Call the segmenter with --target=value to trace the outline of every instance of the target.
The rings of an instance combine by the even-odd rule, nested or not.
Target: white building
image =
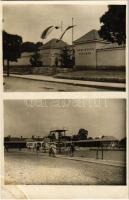
[[[58,61],[57,65],[60,66],[61,64],[60,60],[60,56],[62,52],[62,49],[67,46],[68,46],[68,44],[61,40],[59,42],[57,39],[53,39],[51,40],[42,46],[41,46],[39,50],[40,57],[41,63],[42,61],[42,66],[55,66],[56,64],[56,58]]]
[[[10,64],[12,66],[31,66],[30,57],[31,59],[31,56],[35,53],[31,52],[26,52],[22,53],[20,58],[17,59],[17,62],[11,61]]]
[[[125,69],[126,62],[125,55],[126,51],[125,50],[125,46],[120,46],[117,44],[113,44],[103,40],[99,35],[97,30],[91,30],[91,31],[87,33],[78,39],[73,42],[73,47],[61,40],[57,42],[57,39],[52,39],[48,42],[42,46],[40,48],[38,53],[40,54],[40,60],[42,63],[40,68],[37,68],[36,74],[37,72],[41,70],[41,67],[43,67],[61,66],[61,57],[62,51],[64,47],[68,47],[72,53],[74,48],[75,66],[76,68],[81,69],[113,69],[111,68],[120,69]],[[21,67],[26,66],[31,66],[30,59],[34,52],[30,53],[22,53],[21,58],[19,58],[17,62],[10,62],[11,67],[12,66],[17,66]],[[56,62],[57,59],[57,64]]]
[[[75,66],[81,69],[81,68],[86,69],[90,69],[111,68],[125,68],[125,48],[126,47],[122,46],[115,45],[103,40],[99,35],[97,30],[91,30],[91,31],[87,33],[80,38],[74,41],[75,57]]]

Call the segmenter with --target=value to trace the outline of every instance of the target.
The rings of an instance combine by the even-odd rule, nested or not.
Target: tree
[[[42,61],[40,59],[40,55],[37,51],[31,56],[30,61],[32,67],[38,67],[42,66]]]
[[[35,136],[33,134],[31,138],[33,139],[31,140],[35,140]]]
[[[125,147],[126,149],[126,137],[124,138],[122,138],[119,143],[120,148],[121,147]]]
[[[95,137],[95,139],[101,139],[99,137]]]
[[[10,141],[11,139],[11,135],[7,135],[9,136],[4,137],[5,142],[6,141]]]
[[[87,140],[88,132],[86,129],[80,128],[82,129],[79,129],[78,135],[78,139],[81,140]]]
[[[100,19],[100,23],[101,21],[102,25],[99,31],[99,34],[103,39],[113,43],[116,42],[119,44],[125,44],[126,40],[126,6],[124,5],[110,5],[108,6],[108,10]]]
[[[91,137],[86,138],[89,140],[93,140],[93,138]]]
[[[30,59],[31,66],[34,67],[38,67],[42,66],[42,61],[40,60],[39,47],[43,45],[43,43],[41,42],[37,42],[36,44],[32,42],[24,42],[21,47],[21,51],[22,53],[25,52],[33,52],[33,54]]]
[[[7,32],[3,31],[3,60],[7,60],[7,75],[8,77],[10,72],[9,68],[10,70],[9,63],[11,61],[16,61],[17,63],[17,59],[20,57],[21,53],[20,49],[21,47],[22,41],[22,37],[17,35],[8,34]]]
[[[41,42],[34,43],[32,42],[27,41],[27,42],[22,43],[21,48],[21,52],[34,52],[38,51],[39,47],[43,45],[43,43]]]
[[[62,140],[71,141],[72,137],[70,136],[62,136]]]
[[[38,42],[35,44],[36,46],[37,51],[39,48],[39,47],[43,46],[43,43],[42,42]]]
[[[22,42],[21,48],[21,52],[34,52],[35,50],[35,44],[32,42],[24,42],[23,44]]]
[[[80,140],[78,138],[78,135],[73,135],[72,138],[73,142],[74,141]]]
[[[61,55],[61,63],[62,67],[68,67],[66,68],[70,67],[73,67],[75,63],[74,50],[72,52],[68,47],[64,47],[64,48]]]
[[[50,135],[49,133],[48,139],[49,137],[50,141],[55,141],[56,140],[56,136],[55,133],[51,133]]]

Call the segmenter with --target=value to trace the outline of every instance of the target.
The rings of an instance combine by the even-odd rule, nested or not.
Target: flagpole
[[[74,18],[72,18],[72,46],[73,44],[73,40],[74,28]]]
[[[63,31],[63,21],[61,21],[61,34]]]
[[[72,62],[74,63],[75,62],[74,59],[75,61],[74,56],[74,49],[73,45],[74,37],[74,18],[72,18]],[[75,64],[73,64],[73,65],[74,65]]]

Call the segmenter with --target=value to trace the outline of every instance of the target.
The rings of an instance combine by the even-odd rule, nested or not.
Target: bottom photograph
[[[126,185],[126,104],[126,99],[94,99],[54,99],[24,100],[4,100],[4,142],[3,146],[4,150],[4,183],[7,185],[84,185]]]

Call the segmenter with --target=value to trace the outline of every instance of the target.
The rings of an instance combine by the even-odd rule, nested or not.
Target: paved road
[[[81,184],[90,185],[117,185],[121,184],[124,185],[125,183],[125,168],[121,167],[110,166],[99,164],[84,162],[72,160],[57,158],[53,158],[46,155],[29,154],[25,152],[12,152],[14,153],[8,152],[10,153],[5,153],[5,184],[67,184],[74,184],[74,185],[78,184],[83,185]]]
[[[64,92],[73,91],[105,91],[105,89],[94,88],[90,87],[77,86],[71,85],[60,83],[55,83],[40,81],[30,80],[19,78],[9,77],[8,79],[6,76],[5,80],[4,91],[7,92],[42,92],[44,91],[49,92],[60,91]]]

